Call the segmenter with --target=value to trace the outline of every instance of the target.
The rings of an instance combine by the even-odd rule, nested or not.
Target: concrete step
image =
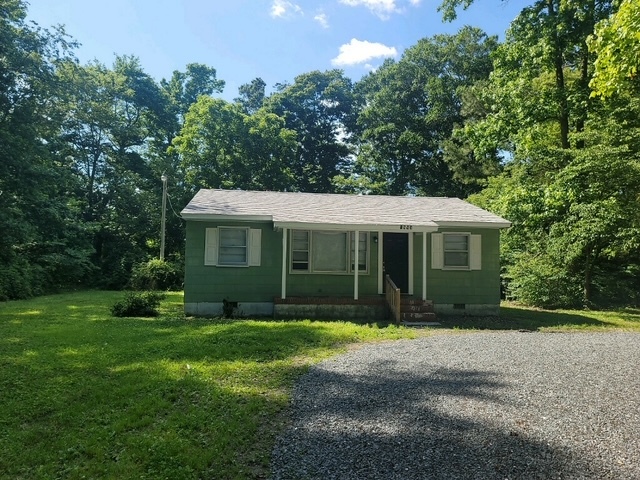
[[[433,312],[433,307],[432,303],[427,305],[401,305],[401,312],[414,313],[428,313]]]
[[[401,299],[401,304],[402,306],[409,305],[427,305],[432,306],[433,302],[430,300],[423,300],[418,298],[412,297],[408,297],[402,296]]]
[[[436,320],[436,315],[432,312],[401,312],[401,321],[409,323],[418,322],[432,322]]]
[[[404,326],[413,327],[419,327],[426,326],[430,327],[441,326],[441,323],[437,322],[402,322],[403,327]]]

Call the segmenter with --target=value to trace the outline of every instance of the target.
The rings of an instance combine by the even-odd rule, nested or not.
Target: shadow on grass
[[[485,330],[529,330],[536,331],[541,329],[599,327],[613,327],[616,323],[577,312],[570,313],[561,311],[538,310],[506,306],[501,306],[500,316],[476,317],[467,316],[463,317],[452,317],[442,316],[438,319],[444,328],[474,329]],[[628,314],[628,321],[638,321],[638,317],[634,318],[634,314]],[[623,315],[619,315],[621,319],[625,319]]]

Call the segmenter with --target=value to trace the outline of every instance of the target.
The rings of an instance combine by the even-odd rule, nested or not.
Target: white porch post
[[[282,232],[282,265],[281,288],[281,298],[284,299],[286,298],[286,281],[287,259],[287,243],[288,229],[283,227]]]
[[[383,275],[383,232],[379,230],[377,234],[378,236],[378,294],[381,295],[383,294],[383,280],[384,282]]]
[[[354,265],[354,300],[358,300],[359,280],[359,230],[354,231],[354,250],[355,254]]]
[[[407,233],[408,237],[408,260],[409,258],[408,273],[409,276],[408,281],[408,293],[413,296],[414,292],[414,234],[414,232]]]
[[[427,232],[423,232],[422,253],[422,300],[425,301],[427,300]]]

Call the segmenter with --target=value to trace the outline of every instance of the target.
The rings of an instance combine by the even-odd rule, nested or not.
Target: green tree
[[[426,195],[441,195],[466,196],[468,186],[454,179],[455,163],[447,164],[443,149],[455,126],[463,121],[461,110],[461,93],[464,88],[488,77],[493,67],[490,57],[498,41],[476,28],[466,27],[455,35],[439,35],[423,39],[407,50],[399,61],[387,60],[381,68],[358,83],[358,90],[363,94],[365,106],[358,116],[358,126],[361,130],[359,150],[352,177],[374,193],[394,194],[416,193]]]
[[[55,101],[61,90],[55,79],[56,64],[71,57],[74,45],[60,28],[49,32],[25,21],[27,4],[18,0],[6,1],[0,3],[0,233],[0,299],[19,298],[79,284],[92,272],[89,260],[90,248],[85,230],[79,219],[73,199],[74,180],[66,168],[65,159],[55,156],[55,138],[60,120],[60,112]]]
[[[245,114],[241,105],[210,97],[202,96],[190,109],[186,116],[185,123],[180,135],[174,141],[174,149],[181,157],[181,167],[185,173],[187,182],[198,188],[238,188],[256,190],[283,190],[289,188],[293,181],[290,168],[295,150],[296,132],[286,129],[284,119],[261,108],[253,115]]]
[[[239,87],[239,97],[233,100],[238,103],[239,103],[243,106],[245,113],[250,114],[254,113],[263,106],[266,97],[265,94],[266,83],[259,77],[253,80],[248,84],[244,84]]]
[[[334,192],[333,178],[339,174],[350,161],[351,149],[349,143],[349,139],[354,123],[354,99],[352,82],[339,69],[324,72],[314,71],[296,77],[292,85],[280,85],[278,91],[267,99],[263,108],[285,119],[285,128],[297,132],[297,146],[294,160],[291,166],[293,181],[288,188],[308,192]]]
[[[594,34],[588,39],[589,47],[596,55],[594,75],[590,84],[595,95],[610,96],[627,88],[632,88],[637,92],[640,88],[640,25],[640,3],[633,0],[622,0],[618,11],[609,17],[600,21],[596,26]]]

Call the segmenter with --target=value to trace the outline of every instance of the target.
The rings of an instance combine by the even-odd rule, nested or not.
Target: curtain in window
[[[327,272],[347,272],[347,242],[348,234],[345,232],[313,232],[313,265],[314,271]]]

